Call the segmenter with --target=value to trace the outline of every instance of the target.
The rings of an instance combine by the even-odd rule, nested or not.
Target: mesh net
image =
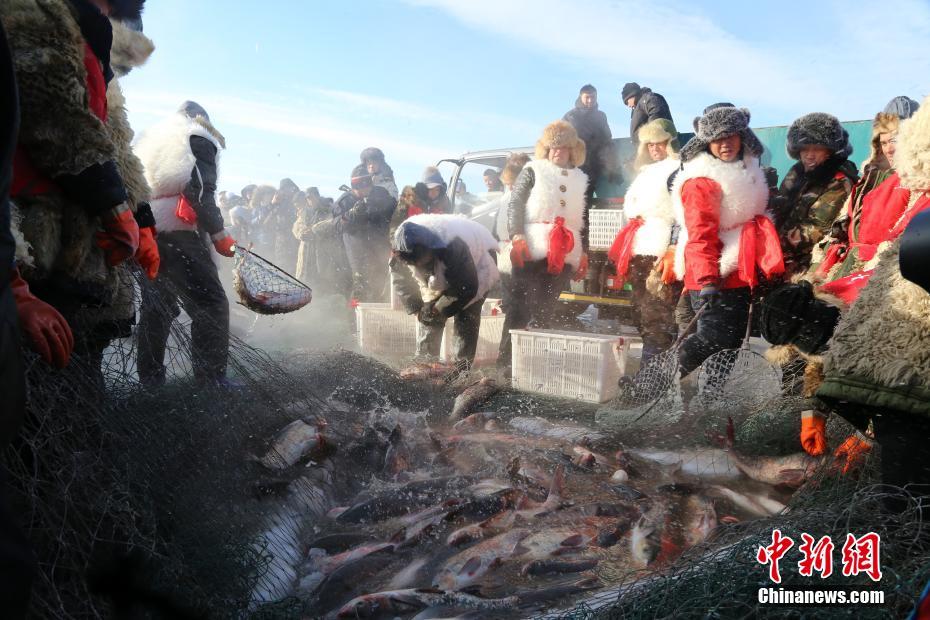
[[[235,264],[233,284],[241,304],[257,313],[269,315],[289,313],[304,307],[311,301],[312,292],[309,287],[260,256],[248,250],[237,246],[235,250]]]

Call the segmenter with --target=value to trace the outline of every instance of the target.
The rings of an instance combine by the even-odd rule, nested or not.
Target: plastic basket
[[[613,243],[617,234],[624,225],[623,209],[593,209],[588,212],[589,242],[589,248],[595,250],[609,250]]]
[[[619,379],[625,370],[629,346],[628,340],[617,336],[553,330],[512,330],[512,386],[517,389],[590,402],[599,403],[610,400],[617,392]]]
[[[413,356],[416,352],[417,330],[418,323],[416,315],[409,315],[402,311],[394,310],[386,303],[361,303],[356,308],[358,345],[362,353],[375,357],[401,358]]]

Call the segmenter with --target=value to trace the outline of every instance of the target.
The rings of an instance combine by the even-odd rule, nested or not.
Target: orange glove
[[[220,254],[227,257],[233,257],[234,255],[233,247],[236,243],[230,234],[225,230],[221,231],[221,232],[211,236],[216,251]]]
[[[523,268],[526,260],[531,260],[532,256],[529,250],[526,240],[521,236],[517,236],[512,241],[510,253],[511,262],[514,267]]]
[[[140,227],[139,246],[135,256],[136,260],[143,269],[150,280],[154,280],[157,275],[160,264],[160,256],[155,239],[155,231],[154,227]]]
[[[126,203],[122,204],[108,212],[100,219],[103,230],[96,233],[96,244],[105,252],[107,264],[112,267],[117,265],[134,256],[139,246],[139,228],[136,222],[134,215]]]
[[[20,328],[34,350],[48,363],[58,368],[63,368],[67,365],[74,346],[73,334],[67,322],[55,308],[34,296],[29,289],[28,285],[19,273],[18,269],[14,268],[11,280],[11,286],[16,305]]]
[[[573,281],[580,281],[584,279],[587,273],[589,265],[588,256],[586,252],[583,252],[580,259],[579,265],[576,272],[573,277]]]
[[[827,447],[825,427],[826,422],[825,418],[813,411],[804,411],[802,414],[800,439],[803,449],[812,456],[819,456],[825,453]]]
[[[677,279],[674,269],[675,257],[675,246],[671,246],[666,252],[665,255],[657,260],[655,266],[655,270],[659,272],[663,284],[669,285],[675,282]]]
[[[871,443],[861,438],[856,433],[847,438],[844,442],[834,453],[834,459],[838,462],[843,461],[842,473],[846,474],[860,463],[871,449]]]

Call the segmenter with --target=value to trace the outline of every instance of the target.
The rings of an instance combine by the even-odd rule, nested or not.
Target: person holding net
[[[192,363],[195,378],[202,383],[225,385],[229,334],[229,307],[227,298],[205,240],[208,235],[217,253],[232,258],[235,241],[225,228],[222,216],[215,200],[219,151],[226,146],[224,138],[212,124],[206,111],[197,103],[187,100],[176,113],[142,134],[135,150],[145,168],[145,174],[153,193],[152,209],[158,233],[157,241],[161,259],[161,270],[151,285],[143,288],[140,323],[138,330],[138,369],[140,381],[145,385],[159,386],[165,383],[164,356],[172,322],[180,313],[179,302],[191,317]]]
[[[759,159],[764,147],[749,126],[750,114],[746,108],[719,107],[708,111],[699,119],[696,134],[681,151],[682,170],[675,179],[672,190],[673,204],[681,228],[675,255],[675,273],[682,276],[691,307],[699,314],[696,331],[682,342],[678,354],[681,377],[687,376],[712,355],[722,350],[739,348],[749,320],[752,288],[758,283],[760,274],[769,279],[785,272],[778,234],[766,211],[770,191]]]

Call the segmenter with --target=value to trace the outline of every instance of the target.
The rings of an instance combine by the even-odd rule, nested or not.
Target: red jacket
[[[685,273],[683,282],[688,290],[700,290],[703,286],[713,284],[725,289],[756,286],[760,270],[767,278],[784,272],[783,258],[777,233],[771,220],[766,215],[755,215],[740,225],[738,254],[736,258],[736,267],[721,279],[721,260],[725,244],[720,235],[728,231],[720,231],[720,212],[723,195],[721,185],[709,177],[699,177],[686,180],[681,188],[681,199],[684,209],[684,225],[687,230],[687,240],[684,250]]]

